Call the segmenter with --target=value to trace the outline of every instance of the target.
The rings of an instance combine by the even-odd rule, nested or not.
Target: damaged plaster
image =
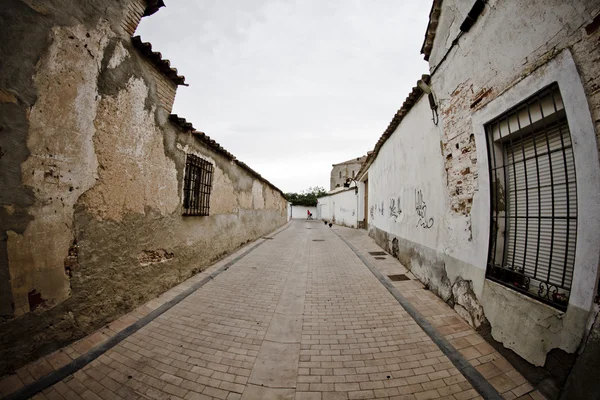
[[[130,56],[126,49],[124,48],[123,44],[119,41],[116,45],[107,66],[110,69],[114,69],[118,67],[122,62]]]
[[[147,99],[148,89],[143,79],[132,77],[124,90],[120,91],[117,96],[103,96],[100,102],[95,120],[97,131],[94,140],[99,166],[98,174],[99,182],[81,198],[82,203],[100,219],[122,220],[125,214],[130,213],[145,214],[147,207],[156,210],[163,216],[173,212],[179,204],[179,197],[177,187],[177,174],[174,162],[165,155],[162,135],[156,124],[153,116],[155,109],[147,110],[139,99]]]
[[[52,307],[70,296],[69,280],[64,268],[64,262],[73,238],[72,226],[74,205],[81,194],[95,184],[97,162],[92,139],[95,133],[94,119],[98,103],[98,95],[95,84],[99,72],[102,53],[112,34],[106,21],[100,21],[95,30],[88,30],[81,25],[70,27],[55,27],[51,33],[51,44],[46,54],[38,64],[34,81],[38,91],[38,97],[29,114],[30,129],[27,143],[30,153],[29,158],[21,165],[23,184],[31,188],[35,196],[35,203],[28,211],[34,217],[23,234],[9,232],[7,244],[11,285],[14,301],[14,315],[19,316],[32,310],[27,294],[34,290],[45,299],[44,307]],[[75,161],[81,164],[76,168],[72,168]]]
[[[419,244],[397,237],[377,228],[372,228],[370,234],[379,246],[383,248],[396,258],[424,284],[426,289],[434,293],[450,306],[473,327],[477,328],[486,322],[483,309],[473,289],[473,282],[462,278],[456,271],[453,275],[447,269],[452,265],[452,269],[459,270],[463,263],[446,255],[442,256],[437,252]]]

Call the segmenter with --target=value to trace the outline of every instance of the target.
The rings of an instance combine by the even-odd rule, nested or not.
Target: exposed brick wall
[[[153,65],[151,65],[151,69],[152,73],[155,78],[157,94],[160,104],[168,113],[171,113],[176,93],[177,85],[168,78],[163,74]]]
[[[448,190],[450,195],[452,211],[466,215],[470,214],[473,196],[476,187],[477,177],[477,170],[476,165],[477,161],[474,137],[472,133],[471,121],[463,116],[470,113],[471,100],[473,96],[473,86],[468,82],[460,86],[453,92],[449,102],[443,104],[441,111],[445,134],[442,138],[441,144],[445,158],[445,166]]]
[[[133,36],[134,32],[139,24],[144,12],[146,5],[144,0],[131,0],[127,5],[125,11],[124,19],[121,25],[128,35]]]
[[[492,75],[485,86],[479,86],[482,82],[472,82],[470,78],[458,85],[448,98],[440,103],[440,109],[444,132],[441,145],[445,159],[445,167],[447,175],[447,184],[450,197],[451,210],[458,214],[469,215],[475,192],[478,186],[476,146],[472,132],[471,115],[535,70],[553,58],[563,50],[568,48],[571,52],[579,70],[595,126],[598,150],[600,155],[600,31],[599,15],[589,21],[585,25],[560,38],[554,38],[543,48],[539,49],[527,59],[526,63],[522,65],[517,75],[511,80],[507,81],[505,76]]]

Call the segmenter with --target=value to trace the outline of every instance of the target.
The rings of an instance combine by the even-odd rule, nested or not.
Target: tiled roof
[[[381,136],[375,146],[372,152],[368,152],[367,160],[362,165],[356,176],[360,178],[368,169],[377,156],[384,143],[388,140],[398,127],[403,119],[417,102],[423,93],[422,89],[418,86],[414,86],[401,107],[397,112],[389,124],[387,128]],[[430,75],[422,75],[421,79],[428,85],[430,81]]]
[[[146,0],[147,5],[144,12],[143,16],[148,16],[153,14],[158,11],[161,7],[165,7],[164,1],[162,0]]]
[[[162,53],[152,51],[152,46],[150,43],[142,41],[140,36],[136,36],[132,38],[132,44],[151,62],[167,77],[177,85],[182,85],[187,86],[184,76],[178,75],[177,69],[170,66],[170,61],[162,58]]]
[[[444,0],[434,0],[432,6],[429,16],[429,21],[426,32],[423,44],[421,50],[421,54],[423,54],[426,61],[428,61],[430,56],[434,41],[441,11],[442,1]]]
[[[176,114],[171,114],[168,119],[175,125],[185,132],[191,132],[195,137],[197,139],[210,149],[222,155],[244,169],[253,176],[265,183],[273,189],[283,195],[285,194],[281,190],[243,162],[239,160],[233,155],[226,150],[214,140],[204,133],[197,130],[193,127],[192,123],[186,121],[186,119],[180,117]]]

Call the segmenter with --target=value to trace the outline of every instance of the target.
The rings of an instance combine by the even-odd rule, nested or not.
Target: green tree
[[[323,187],[315,186],[316,187],[311,187],[299,193],[286,193],[285,196],[288,201],[293,205],[299,205],[303,206],[312,207],[317,205],[317,198],[326,195],[327,191]]]

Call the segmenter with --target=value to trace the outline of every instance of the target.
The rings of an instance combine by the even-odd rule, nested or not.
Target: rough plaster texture
[[[97,162],[92,139],[95,132],[94,117],[98,104],[95,84],[99,69],[99,63],[110,33],[106,23],[101,23],[91,34],[81,25],[68,28],[54,28],[51,33],[52,43],[45,56],[39,63],[34,81],[38,89],[39,97],[29,113],[29,135],[27,144],[31,155],[22,166],[22,182],[35,192],[36,202],[29,212],[33,220],[22,235],[9,231],[7,248],[15,317],[38,308],[51,307],[67,298],[70,292],[69,281],[64,269],[64,262],[73,239],[73,207],[79,196],[95,184]],[[30,301],[31,293],[40,293],[41,299],[34,304]]]
[[[482,291],[484,275],[483,267],[474,265],[468,257],[459,259],[454,256],[458,250],[455,246],[456,235],[464,239],[462,249],[471,247],[472,238],[471,226],[456,224],[452,214],[445,178],[444,159],[440,145],[441,130],[432,123],[428,100],[423,96],[406,116],[395,132],[382,147],[377,158],[369,169],[368,191],[370,235],[415,274],[429,289],[455,308],[470,324],[477,328],[484,320],[483,313],[477,297]]]
[[[1,44],[3,66],[0,70],[0,104],[1,128],[8,133],[0,136],[1,146],[11,145],[10,157],[0,157],[1,203],[0,280],[0,305],[0,375],[91,332],[196,273],[238,247],[285,224],[287,203],[279,192],[237,164],[204,146],[196,137],[171,124],[159,92],[168,78],[157,76],[155,67],[132,47],[129,36],[121,25],[129,9],[101,2],[67,7],[48,2],[50,13],[41,14],[21,3],[0,9],[0,21],[9,21],[15,32],[10,49]],[[181,206],[186,153],[198,154],[215,165],[210,217],[181,217]],[[16,72],[15,64],[24,72],[18,80],[11,76]]]
[[[493,337],[506,347],[512,350],[531,363],[538,366],[543,366],[546,361],[546,356],[552,349],[559,348],[569,353],[574,353],[580,345],[589,311],[570,306],[568,313],[561,313],[554,308],[538,302],[533,302],[526,296],[492,281],[486,280],[481,301],[486,315],[493,320],[492,331]]]
[[[98,174],[99,182],[83,196],[82,203],[99,218],[121,221],[126,214],[131,213],[144,214],[146,209],[150,208],[164,215],[174,212],[180,201],[178,196],[175,163],[165,156],[162,133],[157,127],[153,117],[154,109],[146,110],[143,104],[148,95],[148,89],[142,79],[132,77],[128,82],[125,89],[119,92],[117,96],[102,96],[95,119],[97,130],[94,140],[99,166]]]
[[[459,39],[459,45],[450,49],[472,4],[454,0],[444,0],[430,61],[431,85],[439,106],[440,122],[437,128],[432,125],[426,99],[420,99],[385,144],[368,172],[368,188],[361,189],[361,196],[368,189],[369,232],[382,247],[398,255],[429,288],[447,301],[455,302],[455,309],[472,324],[487,317],[492,325],[492,334],[529,361],[542,366],[547,353],[555,347],[573,353],[583,338],[598,274],[599,243],[597,227],[598,170],[598,139],[600,120],[600,65],[598,17],[600,0],[565,3],[557,0],[541,0],[529,2],[489,1],[475,25]],[[571,56],[577,79],[560,83],[561,75],[540,81],[558,80],[563,96],[568,99],[567,114],[575,145],[574,149],[578,179],[578,215],[585,216],[578,226],[578,246],[576,252],[576,275],[568,312],[562,313],[524,296],[506,298],[484,289],[489,233],[489,197],[487,157],[483,127],[485,123],[543,87],[527,83],[527,77],[545,73],[545,65],[564,54],[565,48]],[[496,99],[500,99],[520,82],[526,82],[531,90],[521,91],[522,96],[503,103],[496,113],[474,120],[473,116]],[[530,346],[519,327],[530,324],[529,333],[544,341],[544,345]],[[552,316],[553,322],[549,325],[543,318],[531,319],[523,308],[533,315]],[[495,306],[502,300],[505,308]],[[398,203],[402,212],[397,216]],[[507,315],[515,321],[509,323]]]
[[[459,46],[454,48],[432,78],[432,86],[439,101],[444,133],[442,137],[451,214],[449,218],[457,224],[471,225],[475,244],[478,237],[489,238],[489,192],[487,186],[487,163],[484,138],[480,127],[495,115],[489,115],[474,122],[471,117],[525,78],[535,73],[564,49],[568,49],[573,58],[584,89],[579,93],[569,92],[576,84],[562,85],[561,91],[580,113],[592,110],[598,136],[598,32],[586,28],[600,10],[600,1],[579,1],[566,3],[554,0],[542,0],[531,2],[490,1],[476,24],[460,39]],[[534,364],[543,365],[547,353],[555,346],[572,353],[581,341],[593,291],[593,282],[597,282],[598,249],[583,248],[579,245],[597,236],[591,227],[578,231],[578,242],[576,268],[585,272],[576,277],[568,311],[562,318],[560,330],[547,329],[542,322],[538,328],[530,328],[545,342],[543,346],[517,345],[526,342],[523,331],[518,327],[531,323],[526,314],[518,312],[521,307],[532,308],[529,312],[535,314],[544,313],[546,306],[529,299],[513,298],[516,303],[504,302],[506,308],[488,307],[492,301],[482,299],[486,316],[490,320],[493,336]],[[448,0],[444,2],[430,63],[432,71],[440,62],[458,33],[458,27],[465,17],[464,2]],[[592,215],[584,204],[598,197],[594,175],[584,171],[597,163],[598,153],[586,150],[598,146],[597,141],[589,141],[593,127],[585,130],[586,144],[575,150],[575,157],[582,159],[581,166],[577,164],[579,215]],[[485,267],[487,244],[481,243],[470,251],[461,250],[456,256],[461,259],[467,254],[474,265]],[[520,99],[514,99],[498,109],[496,116],[527,97],[524,92]],[[583,122],[586,116],[567,112],[570,125]],[[511,314],[514,323],[508,324],[503,316]],[[542,88],[530,86],[530,94]],[[572,136],[582,129],[571,128]],[[590,255],[596,261],[584,261]],[[563,314],[553,309],[554,316]],[[587,186],[582,191],[579,184]]]
[[[555,315],[564,322],[561,331],[539,329],[545,343],[559,344],[559,348],[572,353],[580,343],[585,333],[585,325],[589,315],[584,310],[589,311],[594,297],[598,271],[598,262],[600,251],[600,235],[596,227],[600,224],[600,207],[596,199],[600,196],[600,167],[597,156],[595,136],[589,133],[593,132],[593,124],[586,106],[586,96],[575,63],[568,49],[563,51],[473,114],[473,126],[477,143],[483,144],[477,148],[480,153],[485,152],[484,141],[483,122],[500,113],[507,108],[553,82],[557,82],[561,91],[571,133],[577,177],[578,215],[586,216],[578,221],[574,276],[569,305],[566,313],[554,310]],[[507,326],[500,326],[508,309],[510,314],[523,315],[519,310],[525,307],[538,310],[529,312],[533,314],[546,312],[546,306],[526,298],[527,305],[507,303],[504,309],[494,308],[486,309],[486,314],[492,327],[492,333],[497,340],[510,337]],[[479,154],[480,184],[481,199],[488,197],[490,188],[488,175],[482,173],[488,169],[485,154]],[[529,354],[530,348],[520,348],[522,342],[517,341],[513,345],[524,358],[533,363],[541,363],[539,354]],[[513,338],[522,335],[522,331],[516,323],[511,334]],[[476,198],[474,210],[485,208]],[[546,349],[547,353],[551,348],[538,347],[534,350]],[[569,335],[563,335],[564,330]],[[484,304],[490,303],[484,300]]]

